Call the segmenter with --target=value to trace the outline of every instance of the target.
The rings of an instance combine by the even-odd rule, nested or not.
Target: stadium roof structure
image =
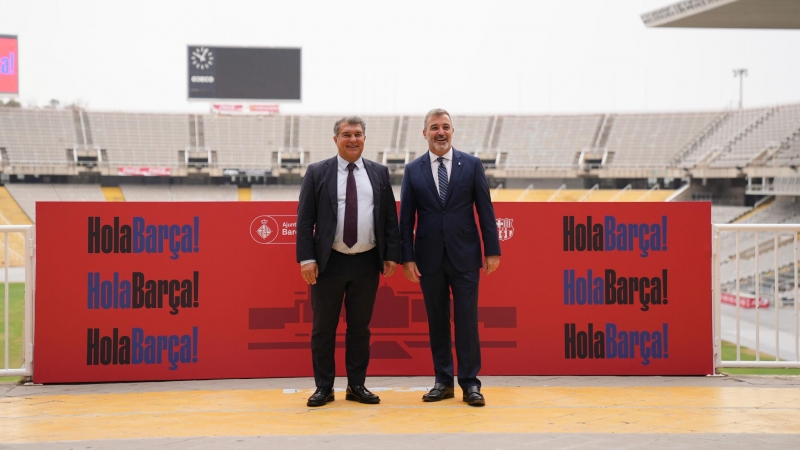
[[[684,0],[641,15],[644,24],[649,27],[704,28],[739,28],[762,29],[800,29],[800,0]]]

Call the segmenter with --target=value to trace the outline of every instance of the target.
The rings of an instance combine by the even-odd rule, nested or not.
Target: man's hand
[[[485,259],[484,270],[487,275],[495,271],[499,267],[500,261],[500,256],[487,256]]]
[[[421,275],[416,266],[415,262],[410,261],[403,263],[403,267],[404,273],[407,279],[415,283],[419,283],[419,277]]]
[[[384,261],[384,276],[387,277],[391,277],[395,272],[397,267],[397,263],[393,261]]]
[[[315,284],[319,273],[318,266],[316,262],[311,262],[301,266],[301,275],[304,280],[309,284]]]

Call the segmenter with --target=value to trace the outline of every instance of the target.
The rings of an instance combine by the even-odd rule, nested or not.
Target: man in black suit
[[[400,229],[401,235],[401,258],[405,275],[411,282],[420,282],[428,318],[430,341],[435,373],[435,385],[422,399],[428,402],[454,397],[454,377],[450,320],[450,293],[452,289],[456,352],[458,360],[458,382],[463,391],[462,399],[472,406],[483,406],[485,401],[477,375],[482,365],[478,329],[478,290],[481,265],[488,275],[499,267],[500,249],[497,227],[487,180],[480,160],[474,156],[457,150],[451,144],[454,129],[449,112],[436,108],[426,114],[423,135],[428,144],[429,150],[405,167],[401,195]],[[483,244],[483,255],[475,218],[477,211]]]
[[[311,344],[316,391],[308,400],[307,406],[321,406],[334,399],[334,392],[336,332],[343,302],[346,312],[345,362],[348,379],[346,399],[371,404],[379,403],[380,399],[364,386],[369,359],[370,332],[369,328],[381,272],[387,277],[395,272],[399,258],[399,237],[396,205],[387,168],[361,157],[365,141],[365,123],[359,116],[349,116],[335,122],[333,139],[338,149],[338,156],[309,165],[302,183],[298,205],[296,259],[301,265],[301,276],[311,287],[311,302],[313,313]]]

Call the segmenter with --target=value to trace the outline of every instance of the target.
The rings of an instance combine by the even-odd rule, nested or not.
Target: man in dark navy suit
[[[480,391],[481,384],[477,376],[482,365],[478,329],[478,290],[481,266],[488,275],[499,267],[500,249],[496,222],[485,172],[478,158],[454,149],[451,144],[454,128],[449,113],[442,109],[433,109],[426,115],[423,134],[430,150],[406,166],[402,184],[400,222],[401,260],[405,275],[411,282],[420,282],[426,307],[435,375],[435,385],[422,399],[429,402],[454,397],[454,374],[450,322],[450,294],[452,290],[459,386],[463,389],[463,400],[472,406],[484,406],[485,400]],[[481,244],[475,219],[475,210],[478,216],[486,261],[482,257]]]
[[[396,205],[387,168],[361,157],[366,137],[364,121],[355,115],[335,122],[333,139],[338,149],[338,155],[308,166],[300,191],[297,222],[296,255],[302,277],[311,287],[311,303],[313,314],[311,349],[316,391],[307,401],[307,406],[321,406],[334,400],[334,389],[336,332],[343,303],[346,311],[345,359],[348,381],[346,399],[371,404],[379,403],[380,399],[364,386],[369,359],[370,332],[369,327],[381,273],[388,277],[395,272],[399,258],[399,240]]]

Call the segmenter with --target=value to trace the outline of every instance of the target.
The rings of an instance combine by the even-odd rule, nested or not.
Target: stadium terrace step
[[[775,200],[775,196],[767,199],[759,205],[755,207],[751,210],[733,219],[730,223],[744,223],[749,222],[748,218],[749,219],[761,213],[766,209],[771,206]]]
[[[5,187],[0,187],[0,225],[29,225],[33,223]],[[24,235],[21,233],[9,233],[9,265],[15,267],[24,266],[24,256],[25,252],[24,241]],[[4,236],[0,235],[0,265],[5,265],[5,255]]]
[[[117,202],[122,201],[126,201],[124,196],[120,187],[103,187],[101,188],[104,198],[105,196],[106,201]]]

